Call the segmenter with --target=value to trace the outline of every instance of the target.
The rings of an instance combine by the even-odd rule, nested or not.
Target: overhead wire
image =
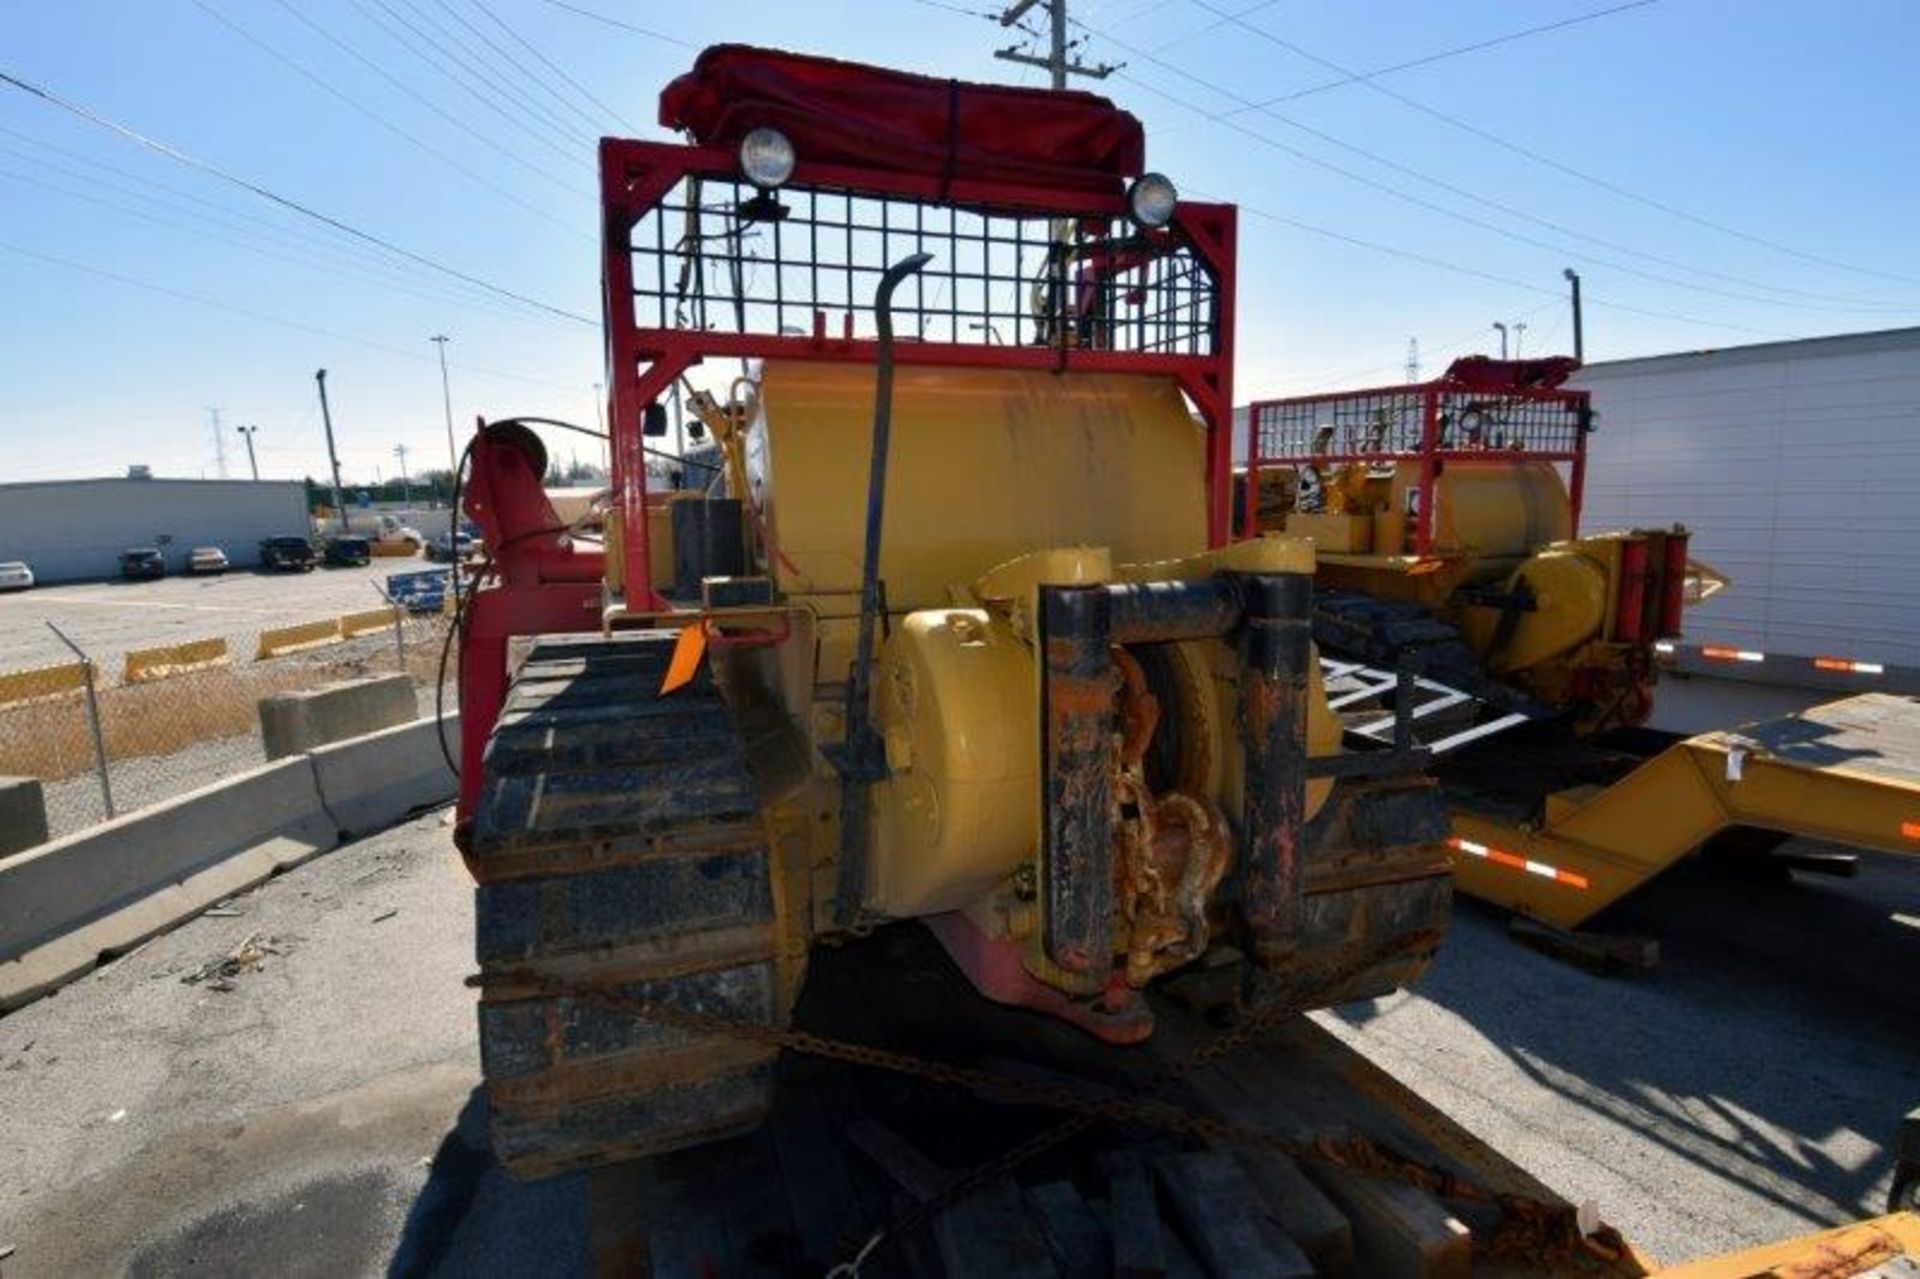
[[[558,106],[559,110],[567,113],[583,124],[591,137],[598,137],[602,131],[600,122],[552,84],[552,72],[541,73],[534,70],[446,0],[436,0],[440,8],[487,47],[493,54],[515,71],[520,85],[532,86]]]
[[[1621,3],[1443,50],[1365,72],[1349,74],[1268,99],[1243,110],[1263,108],[1300,99],[1333,89],[1429,65],[1458,56],[1482,51],[1538,35],[1551,33],[1657,3],[1659,0],[1627,0]],[[1221,24],[1237,21],[1249,15],[1242,13],[1222,17]]]
[[[403,357],[420,363],[437,364],[436,357],[393,344],[225,302],[199,294],[131,276],[57,255],[47,253],[0,239],[0,249],[39,262],[59,266],[98,278],[196,304],[214,310]],[[560,390],[577,391],[579,384],[565,383],[464,362],[449,361],[449,367],[466,372]]]
[[[563,0],[543,0],[550,6],[587,18],[605,25],[689,49],[698,48],[695,44],[680,37],[649,28]]]
[[[1909,284],[1920,284],[1920,277],[1868,267],[1800,249],[1691,212],[1653,196],[1649,196],[1580,169],[1378,83],[1367,73],[1357,72],[1219,8],[1212,0],[1191,0],[1194,4],[1304,59],[1313,62],[1364,87],[1487,142],[1618,197],[1635,202],[1699,226],[1795,258],[1851,273]]]
[[[536,309],[598,329],[598,321],[523,294],[430,258],[270,189],[145,134],[45,88],[0,69],[1,82],[148,149],[363,242],[377,246],[447,276]]]
[[[628,120],[560,66],[547,57],[540,48],[525,38],[482,0],[472,0],[474,6],[517,43],[527,50],[539,63],[572,88],[585,100],[612,120],[629,135],[637,135],[643,131]]]
[[[371,287],[426,301],[488,311],[505,318],[531,323],[554,324],[551,318],[508,309],[486,301],[372,276],[352,265],[343,266],[338,258],[315,257],[305,246],[288,247],[284,241],[274,241],[246,228],[239,228],[194,210],[134,191],[115,191],[123,199],[146,201],[178,216],[164,216],[83,190],[76,190],[34,175],[0,168],[0,178],[45,190],[134,219],[205,238],[258,256],[315,271],[329,278],[353,280]],[[99,180],[52,164],[0,143],[0,152],[50,169],[65,176],[102,185]],[[176,218],[188,218],[207,222],[213,229]]]
[[[579,229],[456,159],[347,93],[294,58],[260,38],[217,9],[207,0],[191,0],[192,4],[208,17],[352,110],[463,176],[512,204],[564,230],[579,234]],[[565,180],[543,170],[543,175],[558,184],[566,185]],[[584,186],[570,186],[577,194],[591,195]]]
[[[501,97],[553,135],[563,150],[579,147],[580,137],[572,125],[523,87],[523,77],[510,65],[504,75],[494,67],[485,53],[475,49],[468,37],[450,27],[425,4],[414,0],[391,0],[432,30],[428,38]],[[385,8],[388,0],[379,0]]]
[[[350,5],[367,22],[396,43],[438,76],[456,86],[461,92],[527,138],[571,162],[581,160],[581,153],[572,141],[563,137],[558,141],[549,133],[536,128],[523,115],[498,101],[493,89],[491,77],[464,68],[403,15],[396,12],[386,0],[370,0],[381,11],[376,13],[366,0],[349,0]]]
[[[477,129],[472,124],[449,111],[329,28],[310,17],[288,0],[274,0],[279,6],[331,44],[376,74],[391,86],[464,134],[513,162],[568,190],[583,194],[591,193]]]
[[[1256,142],[1364,186],[1498,236],[1662,284],[1758,304],[1848,314],[1910,313],[1914,308],[1902,304],[1810,292],[1729,275],[1588,234],[1421,171],[1257,104],[1217,82],[1075,20],[1077,25],[1130,54],[1243,105],[1238,111],[1215,112],[1168,92],[1130,72],[1120,71],[1120,78]],[[1232,117],[1256,109],[1286,125],[1336,147],[1464,199],[1577,240],[1669,267],[1760,289],[1810,299],[1805,302],[1793,302],[1701,284],[1610,261],[1587,252],[1545,242],[1508,227],[1445,206],[1347,168],[1249,127]]]

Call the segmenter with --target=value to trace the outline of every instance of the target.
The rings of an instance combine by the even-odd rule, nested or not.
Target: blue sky
[[[1128,64],[1102,88],[1147,123],[1150,162],[1190,192],[1241,203],[1240,397],[1399,379],[1409,335],[1419,337],[1426,369],[1497,342],[1491,322],[1525,323],[1529,353],[1569,346],[1560,269],[1572,264],[1586,280],[1590,360],[1920,323],[1920,252],[1910,226],[1920,187],[1911,138],[1920,98],[1911,67],[1920,9],[1906,0],[1657,0],[1512,41],[1247,109],[1281,96],[1616,6],[1605,0],[1472,3],[1348,0],[1076,0],[1082,58]],[[1037,74],[991,58],[1008,34],[979,15],[987,0],[668,4],[619,0],[297,0],[16,0],[8,8],[0,69],[419,253],[571,313],[599,315],[592,140],[599,131],[654,137],[657,90],[709,42],[753,41],[967,78],[1033,82]],[[534,312],[376,253],[4,86],[0,90],[0,480],[117,473],[136,461],[172,475],[216,474],[208,408],[221,409],[231,474],[246,473],[236,424],[255,423],[263,476],[321,475],[326,464],[312,373],[324,365],[348,478],[394,474],[400,444],[415,468],[447,462],[432,333],[449,333],[456,420],[526,411],[591,422],[602,362],[597,327]],[[649,36],[595,21],[576,7],[654,30]],[[554,92],[503,65],[507,53]]]

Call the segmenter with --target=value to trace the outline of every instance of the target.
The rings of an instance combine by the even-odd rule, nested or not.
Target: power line
[[[527,296],[422,255],[225,170],[146,135],[46,89],[0,70],[0,81],[162,155],[245,190],[268,201],[355,238],[502,297],[598,329],[596,320]]]
[[[205,222],[218,230],[210,230],[80,190],[75,190],[33,175],[0,168],[0,177],[29,185],[149,223],[200,236],[228,246],[320,273],[330,278],[356,280],[375,288],[436,303],[481,309],[522,322],[555,323],[550,318],[506,309],[490,301],[446,291],[429,291],[355,271],[358,262],[342,266],[341,259],[310,256],[313,250],[303,243],[265,237],[261,233],[140,192],[110,187],[119,197],[146,202],[183,217]],[[0,151],[83,182],[108,185],[85,174],[78,173],[0,144]],[[386,259],[374,259],[384,265]]]
[[[550,83],[550,76],[539,74],[526,65],[523,61],[445,0],[438,0],[439,6],[517,73],[521,83],[534,86],[566,112],[582,122],[590,135],[597,137],[602,133],[601,125],[596,119]]]
[[[526,211],[565,230],[575,232],[576,228],[527,201],[516,193],[463,164],[346,93],[290,56],[257,37],[203,0],[192,0],[193,4],[210,18],[358,113],[469,179]],[[564,182],[556,174],[544,173],[554,182]],[[570,187],[583,196],[591,193],[580,187]]]
[[[1813,293],[1727,275],[1597,237],[1535,215],[1398,162],[1255,103],[1207,78],[1102,32],[1077,24],[1122,50],[1244,105],[1238,111],[1214,112],[1168,92],[1132,74],[1123,74],[1121,78],[1200,116],[1286,154],[1393,197],[1500,236],[1662,284],[1759,304],[1849,314],[1907,313],[1911,308],[1903,305]],[[1549,243],[1434,202],[1363,175],[1296,148],[1231,118],[1256,108],[1280,122],[1334,146],[1475,203],[1572,238],[1666,266],[1774,292],[1843,305],[1817,305],[1746,294],[1648,272]]]
[[[1420,112],[1499,147],[1615,195],[1700,226],[1799,259],[1856,274],[1910,284],[1920,284],[1920,278],[1870,268],[1807,252],[1712,220],[1586,172],[1409,97],[1356,72],[1222,10],[1209,0],[1192,0],[1195,4],[1280,47]]]
[[[587,18],[605,25],[685,48],[694,49],[699,47],[684,39],[585,8],[562,0],[543,0],[551,6]]]
[[[591,193],[480,131],[466,121],[450,112],[325,26],[299,10],[288,0],[274,0],[282,8],[307,27],[362,65],[374,72],[400,92],[435,114],[457,130],[499,154],[567,190],[582,194]]]
[[[42,157],[0,144],[0,151],[44,169],[206,223],[227,232],[301,255],[298,261],[333,273],[360,266],[388,273],[406,285],[430,287],[440,284],[439,276],[378,251],[227,206],[168,183],[1,126],[1,134],[116,176],[120,181],[113,182],[54,163]],[[408,290],[412,295],[483,308],[516,319],[538,318],[523,310],[508,310],[479,290],[427,294]],[[32,181],[70,196],[104,204],[96,197],[84,196],[24,175],[16,175],[21,181]],[[185,205],[127,188],[129,182],[170,194]],[[385,289],[402,287],[373,276],[359,277]],[[149,221],[160,221],[148,214],[139,213]]]
[[[152,282],[0,240],[0,249],[34,260],[63,267],[98,278],[185,301],[214,310],[419,361],[431,361],[432,357],[399,346],[248,308],[221,302],[212,298]],[[560,390],[578,390],[577,385],[474,365],[452,364],[468,372]]]
[[[516,67],[510,62],[508,74],[500,74],[491,66],[485,53],[475,50],[467,38],[444,23],[423,4],[410,0],[394,0],[420,21],[430,27],[437,37],[436,44],[463,65],[471,68],[497,93],[554,135],[563,149],[578,147],[579,140],[572,125],[522,88]],[[449,11],[462,25],[471,26],[441,0],[440,7]],[[385,8],[386,0],[379,0]]]
[[[556,143],[552,136],[536,129],[520,114],[503,105],[481,89],[493,89],[493,77],[464,67],[406,17],[398,13],[384,0],[372,0],[381,12],[376,13],[360,0],[348,0],[361,17],[403,48],[437,75],[455,85],[463,93],[526,137],[569,161],[581,161],[580,151],[569,138]]]
[[[1363,73],[1350,74],[1257,103],[1260,108],[1295,100],[1330,90],[1415,68],[1539,35],[1557,31],[1656,3],[1658,0],[1627,0],[1627,2],[1451,48]],[[1248,15],[1243,13],[1222,18],[1221,22],[1234,22]]]
[[[619,113],[573,77],[562,67],[551,60],[535,45],[523,37],[517,30],[502,19],[482,0],[473,0],[474,5],[512,39],[528,51],[532,56],[573,89],[584,99],[611,119],[630,135],[638,135],[642,130],[627,120]]]

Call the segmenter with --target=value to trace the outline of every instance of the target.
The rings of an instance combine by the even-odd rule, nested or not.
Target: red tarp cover
[[[776,127],[792,141],[800,160],[1053,187],[1117,191],[1144,167],[1144,135],[1139,121],[1101,96],[1077,91],[1055,92],[948,80],[830,59],[738,45],[717,45],[702,52],[692,71],[673,80],[661,94],[660,124],[689,131],[698,144],[734,149],[747,131],[760,126]]]
[[[1575,359],[1563,356],[1524,360],[1497,360],[1487,356],[1475,355],[1455,360],[1441,380],[1446,385],[1470,392],[1487,393],[1521,390],[1548,390],[1558,388],[1581,366]]]

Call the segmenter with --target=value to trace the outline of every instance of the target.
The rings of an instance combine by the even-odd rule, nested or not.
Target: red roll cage
[[[1208,428],[1208,543],[1220,546],[1230,534],[1232,365],[1236,212],[1231,205],[1181,202],[1167,228],[1135,228],[1119,191],[974,179],[965,171],[864,168],[799,160],[791,179],[775,192],[757,192],[727,150],[609,139],[600,148],[605,230],[604,286],[615,492],[623,533],[621,573],[629,612],[662,608],[648,569],[643,423],[647,412],[686,370],[708,358],[767,358],[871,364],[878,357],[871,292],[885,266],[909,252],[932,252],[935,260],[896,298],[896,363],[903,365],[1162,375],[1176,379]]]

